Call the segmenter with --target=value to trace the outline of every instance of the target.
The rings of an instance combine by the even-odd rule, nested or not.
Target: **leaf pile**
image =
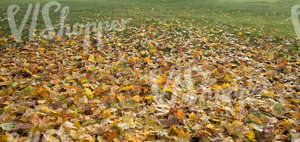
[[[17,44],[10,39],[1,38],[0,43],[3,47],[0,52],[0,107],[1,141],[7,140],[9,136],[20,136],[15,140],[22,141],[32,137],[32,133],[39,132],[46,140],[83,141],[137,141],[225,141],[268,141],[272,140],[289,141],[300,131],[299,62],[298,42],[292,39],[284,39],[280,40],[269,37],[258,38],[252,35],[252,30],[245,28],[229,32],[226,26],[221,26],[214,29],[204,29],[191,25],[184,25],[177,21],[167,23],[157,20],[147,25],[129,26],[125,31],[105,33],[101,42],[101,47],[97,48],[96,42],[92,41],[87,55],[83,47],[82,37],[74,37],[70,39],[57,39],[53,41],[47,41],[40,39]]]

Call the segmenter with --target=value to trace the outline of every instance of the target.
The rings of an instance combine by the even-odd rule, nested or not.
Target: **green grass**
[[[293,5],[300,4],[300,0],[57,0],[65,6],[70,6],[71,11],[69,16],[68,23],[72,23],[86,21],[94,21],[103,19],[108,20],[113,19],[128,18],[130,17],[136,20],[138,24],[143,24],[150,18],[168,20],[172,19],[175,20],[192,22],[202,27],[207,27],[212,28],[218,25],[228,25],[233,27],[231,28],[244,27],[250,29],[255,29],[264,32],[265,35],[270,35],[284,37],[295,37],[295,35],[291,21],[283,21],[291,16],[290,10]],[[6,17],[5,11],[10,4],[17,4],[21,5],[22,10],[25,11],[28,3],[33,3],[37,1],[44,3],[50,0],[0,0],[0,7],[1,10],[0,17]],[[1,27],[8,30],[7,21],[2,21]],[[59,14],[53,12],[53,19],[57,19]],[[24,14],[19,14],[18,17],[21,18]],[[42,21],[39,21],[40,25],[43,25]]]

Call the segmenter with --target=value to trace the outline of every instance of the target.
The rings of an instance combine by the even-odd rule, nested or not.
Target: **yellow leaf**
[[[92,91],[88,88],[85,88],[85,92],[84,93],[89,99],[93,99],[93,95]]]
[[[253,141],[257,141],[255,139],[255,132],[254,134],[253,130],[251,130],[248,132],[249,133],[245,135],[247,136],[249,140]]]
[[[47,108],[49,107],[44,106],[40,109],[44,112],[47,113],[52,113],[56,114],[58,113],[54,110]]]
[[[239,106],[235,106],[235,109],[236,111],[240,111],[240,107]]]
[[[111,111],[109,110],[103,110],[102,114],[103,116],[103,118],[107,118],[111,116]]]
[[[138,103],[139,102],[143,99],[138,95],[136,95],[132,98],[133,100],[133,101]]]
[[[189,135],[185,133],[184,130],[178,128],[174,125],[171,126],[171,127],[173,131],[177,133],[179,136],[182,136],[185,137]]]
[[[148,96],[144,98],[146,100],[150,102],[156,101],[155,100],[154,96]]]
[[[253,114],[249,114],[249,116],[248,116],[250,120],[251,121],[256,124],[261,125],[262,123],[260,119],[258,118]]]
[[[97,61],[98,62],[103,62],[103,58],[100,56],[96,59]]]
[[[75,130],[70,130],[69,135],[70,136],[74,139],[77,139],[79,135],[77,134]]]
[[[105,92],[109,90],[109,88],[106,84],[102,84],[100,87],[96,88],[95,93],[97,95],[101,95]]]
[[[291,124],[289,120],[286,120],[282,122],[282,125],[286,127],[290,126]]]
[[[43,97],[48,97],[49,95],[49,91],[47,89],[40,87],[38,91],[37,90],[36,95],[39,95]]]
[[[219,109],[226,111],[228,109],[224,106],[223,106]]]
[[[226,83],[222,85],[222,88],[229,88],[230,86],[230,84]]]
[[[92,55],[90,55],[88,59],[88,61],[93,62],[94,60],[94,56]]]
[[[214,125],[210,124],[207,124],[206,127],[207,128],[211,130],[212,131],[214,131],[215,130]]]
[[[101,89],[105,91],[109,90],[109,87],[107,85],[103,84],[101,87]]]
[[[128,86],[121,88],[121,91],[128,91],[133,89],[134,88],[131,84],[130,86]]]
[[[75,127],[80,128],[82,127],[80,123],[79,122],[75,122],[74,125]]]
[[[134,63],[140,60],[140,58],[134,57],[130,58],[128,58],[128,62],[130,63]]]
[[[47,49],[43,48],[39,47],[41,48],[37,48],[37,50],[41,51],[45,51]]]
[[[144,61],[148,63],[151,63],[151,61],[149,57],[145,58],[144,57]]]
[[[169,88],[165,87],[165,91],[168,93],[172,93],[173,95],[173,90]]]
[[[239,32],[238,35],[241,36],[244,34],[241,32]]]
[[[215,85],[214,89],[219,90],[223,89],[221,88],[223,87],[219,85]]]
[[[165,83],[167,81],[167,77],[165,76],[158,76],[157,79],[156,83],[160,85]]]
[[[151,55],[152,54],[157,52],[157,50],[155,49],[151,49],[153,50],[150,50]]]
[[[194,120],[198,119],[197,118],[194,112],[193,112],[189,114],[189,118]]]
[[[273,91],[266,90],[268,91],[266,91],[261,95],[264,97],[266,97],[273,98],[275,95]]]
[[[117,98],[120,102],[124,102],[125,98],[122,94],[121,94],[117,96]]]
[[[88,82],[88,80],[86,79],[80,79],[82,80],[78,80],[83,84],[84,84]]]
[[[92,71],[93,72],[98,70],[100,68],[96,67],[94,67],[89,71]]]
[[[220,123],[220,120],[216,119],[211,119],[212,121]]]

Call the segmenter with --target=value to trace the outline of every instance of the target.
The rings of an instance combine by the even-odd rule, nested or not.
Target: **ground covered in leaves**
[[[300,130],[299,85],[299,42],[292,39],[277,39],[270,37],[256,37],[251,34],[253,29],[238,29],[234,31],[228,31],[226,27],[221,26],[213,29],[201,29],[192,25],[182,25],[175,21],[167,22],[155,21],[151,24],[139,26],[128,26],[125,31],[116,32],[112,31],[104,33],[101,47],[96,46],[93,40],[87,54],[83,48],[82,37],[73,37],[69,39],[58,39],[51,41],[39,40],[21,43],[15,43],[10,39],[2,38],[0,56],[0,106],[1,142],[12,137],[16,140],[23,141],[38,134],[39,138],[55,141],[137,141],[229,141],[292,141]]]

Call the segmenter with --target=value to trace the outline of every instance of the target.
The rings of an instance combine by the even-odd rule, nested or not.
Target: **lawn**
[[[71,11],[69,17],[69,23],[80,22],[88,20],[92,21],[110,18],[111,19],[118,19],[131,17],[138,21],[137,24],[142,24],[147,23],[146,18],[157,18],[166,20],[171,19],[179,19],[177,20],[192,22],[200,27],[209,27],[213,28],[217,25],[223,25],[234,26],[231,28],[248,27],[253,29],[257,29],[267,35],[294,37],[295,34],[291,20],[285,20],[291,16],[290,10],[292,6],[298,3],[297,0],[249,0],[172,0],[57,0],[65,6],[70,6]],[[1,0],[0,5],[1,11],[2,11],[0,16],[5,17],[6,8],[11,4],[17,4],[22,5],[21,8],[26,9],[28,3],[34,3],[38,1],[34,0],[27,0],[23,1],[15,0]],[[53,13],[54,19],[58,14]],[[47,2],[47,0],[42,0],[41,3]],[[23,17],[21,13],[19,17]],[[7,27],[3,24],[5,29]]]

